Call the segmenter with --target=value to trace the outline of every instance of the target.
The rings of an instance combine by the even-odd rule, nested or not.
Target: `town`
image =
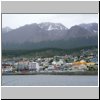
[[[80,55],[70,54],[66,54],[63,56],[44,57],[32,57],[28,58],[24,57],[20,57],[6,58],[2,59],[2,74],[17,73],[17,74],[20,73],[20,74],[22,73],[26,74],[24,73],[37,73],[41,72],[43,73],[48,72],[46,73],[53,72],[76,72],[81,71],[79,72],[92,71],[98,71],[98,52],[97,54],[98,49],[89,49],[85,50],[83,49],[81,50],[80,51]]]

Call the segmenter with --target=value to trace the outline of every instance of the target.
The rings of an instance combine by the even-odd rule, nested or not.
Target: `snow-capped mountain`
[[[3,33],[3,30],[2,33],[2,48],[5,49],[31,49],[48,48],[73,48],[83,46],[98,45],[98,25],[97,23],[93,23],[85,24],[75,25],[73,26],[69,29],[62,24],[58,23],[44,22],[39,24],[35,23],[28,25],[23,26],[16,29],[14,29],[10,31]]]
[[[38,24],[40,28],[44,29],[45,30],[51,31],[52,30],[67,30],[69,28],[67,28],[63,25],[60,23],[56,23],[44,22],[46,23],[42,23]]]
[[[98,24],[96,23],[91,23],[87,24],[80,24],[80,26],[91,32],[96,33],[98,32]]]

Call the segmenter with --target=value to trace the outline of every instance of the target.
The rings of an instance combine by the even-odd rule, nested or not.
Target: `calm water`
[[[58,76],[54,75],[15,75],[17,76],[13,75],[12,76],[10,75],[8,76],[2,76],[2,86],[97,86],[98,84],[98,76],[77,76],[79,75],[75,76],[71,75],[72,76],[64,75],[56,75]]]

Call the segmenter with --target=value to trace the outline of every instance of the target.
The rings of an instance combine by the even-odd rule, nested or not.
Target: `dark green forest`
[[[6,58],[5,57],[7,58],[8,57],[49,57],[58,56],[62,56],[66,54],[80,54],[82,49],[86,50],[91,49],[97,48],[97,46],[85,46],[87,47],[83,47],[71,49],[67,49],[53,48],[46,48],[42,49],[28,50],[2,50],[2,57]]]

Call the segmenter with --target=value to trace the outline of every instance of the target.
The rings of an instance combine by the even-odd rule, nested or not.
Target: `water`
[[[70,75],[71,76],[65,75],[11,75],[7,76],[2,76],[2,86],[97,86],[98,84],[98,76],[86,76]]]

